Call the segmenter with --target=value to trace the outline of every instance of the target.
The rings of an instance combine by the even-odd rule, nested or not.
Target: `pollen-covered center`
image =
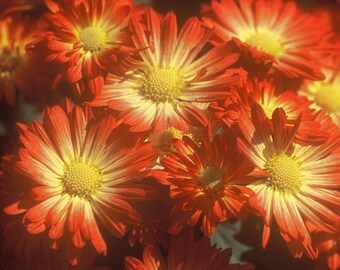
[[[93,52],[102,49],[105,44],[106,40],[106,33],[101,28],[95,27],[86,27],[81,31],[79,35],[79,39],[83,46],[84,50]]]
[[[192,139],[194,138],[190,132],[184,132],[172,127],[169,127],[164,130],[160,132],[157,132],[153,133],[149,136],[149,140],[152,144],[154,147],[158,148],[161,152],[166,153],[170,151],[175,151],[175,149],[173,146],[173,139],[182,139],[184,135]]]
[[[284,50],[283,46],[279,40],[279,39],[274,37],[271,33],[267,32],[269,33],[256,33],[248,37],[245,41],[247,43],[252,46],[256,47],[257,49],[272,55],[276,57],[279,57]]]
[[[184,85],[184,79],[182,75],[176,70],[169,68],[157,68],[159,69],[154,69],[148,72],[142,77],[141,84],[140,95],[154,102],[159,103],[172,102],[176,100],[180,96],[182,88]]]
[[[265,166],[270,175],[269,179],[267,184],[274,189],[283,192],[299,191],[301,184],[301,178],[300,165],[296,160],[289,156],[283,153],[279,154],[280,155],[275,155],[268,160]]]
[[[320,88],[316,94],[316,101],[318,104],[320,106],[327,110],[327,111],[336,112],[340,111],[340,83],[339,85],[335,84],[325,84],[320,87]]]
[[[206,167],[200,176],[199,181],[200,186],[204,188],[213,188],[218,186],[223,178],[224,174],[224,171],[218,168],[212,167]]]
[[[70,163],[66,168],[62,180],[65,191],[71,195],[82,197],[88,197],[94,194],[102,184],[102,174],[100,170],[97,166],[80,161]]]

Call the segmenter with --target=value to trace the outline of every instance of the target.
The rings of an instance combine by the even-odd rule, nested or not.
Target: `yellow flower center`
[[[176,151],[176,149],[174,148],[172,140],[175,139],[182,139],[184,135],[194,140],[196,139],[191,132],[195,131],[195,129],[191,127],[189,132],[184,132],[172,127],[169,127],[164,130],[160,132],[151,133],[148,139],[152,144],[154,147],[158,148],[161,152],[166,153],[170,151]]]
[[[269,118],[267,119],[272,119],[272,115],[274,111],[277,107],[272,106],[274,105],[268,104],[263,104],[262,107],[265,113],[265,115]]]
[[[164,133],[169,133],[171,134],[171,138],[182,139],[184,135],[188,136],[188,137],[192,138],[192,135],[190,133],[186,133],[182,131],[172,127],[170,127],[166,128],[163,132]]]
[[[204,188],[214,188],[219,185],[221,181],[223,178],[224,173],[221,169],[213,167],[208,167],[204,169],[200,177],[199,181],[200,185]]]
[[[145,74],[141,81],[140,95],[152,101],[157,103],[174,102],[179,96],[184,85],[184,80],[183,76],[177,71],[173,69],[169,68],[160,68],[151,70]]]
[[[267,32],[269,33],[256,33],[248,37],[245,41],[247,43],[257,48],[257,49],[272,55],[276,57],[276,58],[279,57],[284,50],[283,46],[279,40],[279,39],[274,37],[271,33]]]
[[[72,195],[86,198],[94,194],[102,184],[102,174],[99,168],[95,165],[86,163],[80,160],[81,161],[75,161],[71,163],[66,167],[62,180],[65,191]]]
[[[101,28],[95,27],[86,27],[81,31],[79,35],[79,39],[82,44],[84,49],[87,51],[94,52],[99,50],[102,49],[105,44],[106,40],[106,34]]]
[[[275,155],[268,160],[265,166],[266,170],[270,173],[270,177],[268,180],[268,185],[274,189],[282,192],[286,192],[299,191],[301,184],[301,178],[300,165],[296,160],[289,156],[283,153]]]
[[[325,84],[320,87],[320,89],[316,94],[316,101],[318,105],[322,107],[328,111],[335,112],[340,111],[340,85],[335,84]]]

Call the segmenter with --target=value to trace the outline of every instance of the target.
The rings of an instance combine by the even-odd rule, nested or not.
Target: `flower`
[[[33,89],[42,87],[46,82],[46,78],[36,68],[39,62],[38,58],[34,56],[30,53],[25,51],[25,46],[39,30],[42,27],[40,22],[31,20],[19,13],[17,13],[11,16],[6,16],[0,19],[0,98],[4,97],[7,103],[13,106],[16,101],[16,91],[19,90],[26,96],[30,95]]]
[[[340,128],[340,53],[339,54],[325,61],[323,71],[326,77],[325,80],[318,82],[311,82],[309,81],[305,83],[299,93],[300,94],[309,98],[313,103],[311,107],[318,109],[325,109],[336,125]],[[338,42],[338,50],[340,50],[340,42]]]
[[[280,0],[267,1],[263,0],[238,1],[234,0],[213,0],[210,7],[206,7],[203,13],[203,20],[211,27],[215,27],[215,37],[211,40],[216,46],[231,39],[240,47],[241,51],[246,51],[256,62],[261,64],[263,70],[268,64],[275,71],[289,78],[306,78],[314,80],[320,80],[324,78],[317,63],[316,58],[309,52],[315,48],[322,49],[330,32],[330,26],[320,18],[301,12],[294,2],[284,2]],[[250,64],[249,60],[246,64]]]
[[[292,129],[287,128],[287,116],[282,108],[275,109],[272,115],[272,124],[270,122],[261,106],[255,104],[251,113],[252,121],[244,114],[239,120],[239,126],[243,136],[238,139],[238,146],[245,156],[258,167],[257,175],[246,185],[255,192],[257,200],[253,207],[257,205],[265,209],[265,220],[262,243],[265,248],[268,241],[273,220],[277,223],[281,235],[287,243],[290,250],[294,257],[301,257],[303,250],[310,258],[316,258],[317,254],[310,235],[310,224],[325,232],[334,232],[338,230],[340,220],[337,210],[340,202],[339,191],[340,161],[339,148],[340,138],[338,133],[333,134],[328,140],[321,144],[300,145],[292,141],[298,130],[301,119],[301,114],[297,119]]]
[[[150,246],[145,247],[143,253],[143,262],[133,257],[125,257],[125,266],[127,270],[133,270],[137,269],[146,270],[158,270],[162,269],[175,270],[198,269],[205,270],[233,270],[253,270],[255,267],[250,264],[241,265],[237,264],[228,265],[231,255],[231,249],[219,250],[214,247],[211,247],[209,238],[205,237],[197,241],[194,241],[194,235],[193,230],[188,230],[180,234],[172,236],[170,244],[167,266],[164,262],[163,258],[157,258],[157,251],[154,247]]]
[[[162,183],[170,185],[170,196],[174,201],[174,206],[171,211],[169,217],[170,221],[169,232],[173,234],[179,233],[183,229],[188,226],[195,226],[201,219],[204,233],[209,236],[213,234],[217,224],[226,220],[231,217],[244,218],[246,213],[248,200],[254,194],[251,190],[240,185],[235,185],[233,182],[237,179],[247,176],[252,170],[251,166],[247,168],[247,166],[237,151],[232,139],[224,135],[217,134],[211,139],[206,135],[201,143],[194,142],[191,138],[184,136],[182,140],[175,140],[173,146],[175,150],[168,153],[168,157],[162,159],[161,164],[165,169],[159,173],[153,173]],[[241,171],[239,168],[244,164]]]
[[[257,79],[251,78],[245,79],[244,86],[234,88],[229,97],[223,103],[217,104],[218,103],[211,104],[210,108],[213,112],[214,117],[228,126],[236,122],[240,111],[245,111],[250,117],[253,104],[256,103],[260,105],[265,113],[266,117],[271,120],[273,111],[277,108],[281,108],[286,112],[287,120],[287,126],[292,128],[300,113],[302,113],[302,117],[299,129],[294,139],[295,141],[299,141],[300,143],[321,142],[329,138],[329,134],[326,130],[321,130],[320,124],[316,121],[315,122],[316,116],[315,110],[309,109],[312,102],[307,99],[296,94],[296,92],[290,90],[282,91],[282,87],[271,80],[258,81]]]
[[[25,213],[22,221],[29,233],[36,234],[47,231],[52,243],[51,247],[56,249],[64,242],[70,242],[68,250],[71,256],[84,247],[89,239],[98,253],[106,254],[107,248],[97,224],[97,220],[112,234],[116,237],[121,237],[125,234],[126,228],[129,224],[137,224],[140,220],[140,216],[130,203],[148,198],[154,192],[150,188],[136,182],[148,174],[148,168],[153,165],[157,157],[157,152],[152,149],[151,145],[143,142],[145,138],[130,134],[125,126],[121,125],[110,115],[97,120],[90,117],[89,109],[73,106],[68,103],[65,110],[61,106],[48,107],[44,110],[43,123],[35,122],[28,126],[20,124],[20,139],[23,145],[19,152],[15,168],[18,173],[33,182],[32,186],[22,199],[6,207],[5,212],[10,215]]]
[[[232,47],[228,45],[213,49],[200,57],[198,55],[213,32],[204,28],[197,18],[187,20],[178,35],[176,17],[173,13],[168,13],[164,18],[157,14],[151,8],[146,11],[146,27],[134,17],[130,23],[130,29],[135,46],[140,52],[141,61],[134,60],[125,77],[109,76],[106,85],[101,93],[91,102],[91,106],[108,106],[115,110],[122,112],[124,122],[132,126],[131,131],[151,130],[155,132],[161,132],[169,126],[182,131],[188,131],[189,125],[196,126],[207,125],[207,118],[203,111],[193,104],[197,102],[204,103],[223,98],[226,94],[228,85],[238,79],[238,71],[231,71],[225,72],[227,68],[237,61],[238,57],[237,53],[232,52]]]
[[[49,0],[49,6],[53,11],[45,16],[48,23],[48,29],[27,46],[28,49],[34,51],[36,54],[44,56],[47,62],[54,63],[57,69],[57,74],[54,80],[54,88],[64,80],[72,85],[78,97],[85,99],[89,99],[94,95],[98,94],[102,89],[106,75],[117,63],[117,58],[120,53],[125,54],[129,50],[128,46],[129,40],[126,30],[128,22],[133,9],[133,2],[129,0],[120,0],[114,1],[102,0],[90,1],[92,0],[73,1],[63,0],[56,4]],[[89,93],[85,90],[89,88]]]

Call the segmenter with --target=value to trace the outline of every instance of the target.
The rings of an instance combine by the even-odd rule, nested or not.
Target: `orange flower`
[[[223,98],[226,94],[228,86],[233,82],[238,80],[238,76],[234,76],[239,71],[232,71],[224,73],[227,68],[237,61],[239,55],[232,52],[231,46],[227,45],[211,50],[201,57],[198,55],[213,32],[204,28],[197,18],[191,18],[184,25],[178,34],[177,29],[177,18],[172,12],[163,17],[159,15],[151,8],[146,11],[145,26],[135,18],[131,19],[130,28],[135,46],[140,52],[141,61],[134,60],[125,77],[110,76],[101,94],[96,96],[90,106],[108,106],[115,110],[122,112],[124,122],[132,125],[131,131],[138,131],[151,130],[156,132],[163,131],[169,126],[182,131],[188,131],[189,125],[196,126],[207,125],[207,118],[202,109],[198,108],[195,103],[206,103]]]
[[[209,236],[213,234],[217,224],[226,220],[231,217],[244,218],[246,213],[247,205],[249,198],[254,194],[251,190],[245,187],[233,183],[238,179],[244,177],[252,171],[252,167],[244,168],[246,165],[233,144],[233,140],[225,136],[215,135],[212,140],[206,135],[201,143],[197,143],[188,137],[184,136],[182,140],[175,140],[173,145],[174,151],[168,153],[168,157],[162,159],[161,163],[165,171],[153,173],[162,183],[170,185],[170,197],[174,199],[174,206],[171,211],[169,216],[170,220],[169,231],[172,235],[178,233],[186,227],[195,225],[202,220],[203,229],[204,233]]]
[[[231,39],[239,46],[241,50],[251,55],[255,62],[261,64],[263,70],[267,65],[272,66],[273,70],[277,71],[287,77],[294,78],[298,77],[319,80],[324,78],[317,63],[316,58],[309,52],[317,47],[320,51],[323,48],[325,39],[330,34],[330,26],[319,18],[306,14],[299,10],[294,2],[284,2],[281,0],[275,0],[271,1],[261,0],[238,1],[236,0],[213,0],[210,7],[206,7],[203,13],[203,20],[210,26],[216,28],[215,37],[211,40],[216,46]]]
[[[240,111],[245,111],[250,117],[252,106],[256,103],[260,105],[264,111],[267,118],[272,120],[272,113],[277,108],[282,108],[286,113],[288,126],[293,127],[300,113],[302,113],[302,117],[299,129],[294,139],[295,141],[299,141],[300,143],[321,142],[329,138],[329,134],[327,131],[321,130],[320,124],[316,121],[315,122],[316,116],[315,110],[310,109],[309,106],[313,103],[306,98],[299,96],[293,91],[289,90],[283,91],[279,85],[275,84],[273,80],[266,80],[259,82],[257,79],[245,79],[244,86],[232,90],[229,96],[224,103],[216,104],[218,103],[211,104],[210,108],[212,111],[215,118],[220,120],[228,126],[229,126],[236,122]]]
[[[137,269],[144,270],[185,270],[189,269],[212,270],[254,270],[255,268],[250,264],[241,265],[237,264],[228,265],[231,255],[231,249],[219,250],[214,247],[211,247],[209,238],[205,237],[197,241],[194,241],[194,235],[193,230],[188,230],[180,234],[172,236],[169,251],[167,265],[167,267],[163,259],[158,257],[157,249],[151,246],[144,247],[143,258],[144,262],[132,257],[125,257],[125,266],[127,270],[133,270]]]
[[[106,75],[117,63],[117,54],[128,51],[128,36],[126,30],[127,25],[134,6],[132,0],[119,0],[115,1],[101,0],[92,1],[92,0],[73,1],[63,0],[56,5],[49,1],[49,6],[53,12],[45,16],[48,24],[48,31],[43,33],[34,42],[30,43],[27,47],[39,55],[43,55],[47,62],[53,62],[57,68],[57,74],[54,81],[54,87],[64,80],[73,85],[77,95],[83,98],[90,98],[94,95],[98,94],[102,89]],[[90,94],[85,91],[86,87],[90,89]]]
[[[46,79],[42,76],[41,72],[36,69],[38,65],[38,58],[34,56],[30,53],[25,51],[25,46],[38,31],[41,27],[40,23],[32,21],[28,17],[24,17],[20,14],[16,14],[12,16],[5,16],[4,18],[0,18],[0,98],[4,97],[7,103],[11,105],[14,105],[16,101],[16,90],[20,90],[24,95],[28,96],[32,94],[33,89],[43,87],[44,83],[46,83]]]
[[[72,241],[73,246],[67,251],[71,253],[83,248],[88,240],[92,243],[98,253],[106,254],[106,245],[98,228],[96,217],[101,224],[112,234],[117,237],[122,237],[125,233],[127,224],[137,224],[140,220],[140,216],[129,202],[144,200],[154,192],[149,187],[135,183],[138,179],[146,176],[149,168],[155,161],[157,154],[149,144],[140,143],[146,139],[127,133],[126,127],[119,125],[111,116],[107,116],[98,122],[84,115],[90,115],[88,110],[83,111],[80,107],[67,106],[68,110],[64,110],[58,106],[46,108],[44,112],[44,123],[34,122],[29,126],[20,125],[21,132],[20,137],[23,147],[19,151],[19,161],[16,162],[15,167],[19,174],[24,176],[31,180],[33,185],[21,200],[5,208],[6,213],[12,215],[24,213],[23,222],[30,233],[37,234],[48,230],[53,248],[58,248],[63,241]]]
[[[243,137],[238,139],[239,148],[258,168],[257,173],[247,186],[255,192],[257,200],[256,204],[265,210],[265,222],[263,234],[263,246],[265,247],[269,238],[272,221],[275,219],[281,234],[294,257],[301,257],[304,250],[309,257],[316,259],[317,255],[310,236],[310,228],[309,224],[313,225],[326,232],[337,232],[340,220],[337,210],[340,202],[339,184],[340,170],[340,153],[339,149],[340,137],[339,133],[335,133],[323,144],[300,145],[293,142],[293,138],[298,130],[301,119],[301,114],[291,130],[287,128],[287,116],[282,108],[274,110],[271,123],[260,105],[255,105],[252,110],[252,122],[246,114],[239,119],[239,124]]]
[[[322,109],[326,110],[328,114],[332,119],[335,124],[340,128],[340,41],[337,42],[338,50],[338,54],[333,57],[330,57],[325,61],[322,54],[320,58],[325,62],[322,63],[324,67],[322,70],[326,76],[325,80],[318,82],[314,82],[306,81],[299,93],[300,94],[308,97],[313,103],[311,107],[318,109]]]

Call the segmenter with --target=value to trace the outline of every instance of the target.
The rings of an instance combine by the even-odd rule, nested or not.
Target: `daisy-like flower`
[[[311,224],[325,232],[336,232],[339,227],[340,218],[337,211],[340,203],[340,194],[338,190],[340,186],[339,178],[340,174],[340,154],[339,150],[340,138],[339,133],[333,134],[324,144],[299,145],[292,141],[298,129],[301,119],[301,115],[297,120],[292,130],[287,128],[287,117],[283,109],[279,108],[273,112],[272,123],[270,122],[261,106],[255,105],[252,110],[252,121],[245,115],[239,119],[239,124],[243,137],[238,139],[239,149],[258,167],[257,174],[247,186],[255,192],[257,200],[256,204],[265,210],[265,222],[262,241],[264,248],[268,241],[273,220],[277,223],[280,232],[294,257],[301,257],[304,250],[309,257],[313,258],[317,257],[310,235]]]
[[[323,69],[326,79],[322,81],[318,82],[306,82],[302,88],[299,92],[299,94],[306,96],[312,101],[313,101],[312,108],[325,109],[336,125],[340,128],[340,53],[332,59],[328,59],[324,65],[328,67]],[[340,43],[340,42],[338,42],[338,48],[340,52]]]
[[[74,1],[62,0],[57,5],[50,1],[48,2],[52,12],[45,17],[48,24],[47,32],[42,33],[38,38],[27,46],[28,49],[32,50],[39,55],[43,55],[47,62],[53,62],[57,68],[57,74],[54,80],[54,86],[59,85],[60,82],[65,81],[72,85],[77,95],[83,98],[90,98],[101,91],[104,83],[104,78],[117,62],[117,55],[121,52],[125,53],[128,49],[128,36],[126,30],[129,18],[134,7],[132,0],[118,0],[114,1],[102,0],[90,0]],[[90,94],[85,91],[88,88],[90,89]]]
[[[240,47],[241,51],[247,52],[258,63],[265,65],[269,64],[274,70],[291,78],[308,78],[314,80],[319,80],[324,78],[317,63],[316,59],[310,52],[310,50],[316,48],[320,49],[324,46],[323,42],[330,32],[330,26],[318,18],[300,11],[294,2],[284,2],[280,0],[266,1],[268,0],[251,0],[247,1],[227,0],[213,0],[210,7],[207,6],[203,11],[203,20],[210,26],[216,29],[214,39],[211,41],[215,44],[223,43],[231,39]]]
[[[217,103],[211,104],[210,108],[215,119],[219,119],[228,126],[233,123],[236,122],[240,111],[246,112],[250,118],[252,105],[256,103],[260,105],[265,113],[266,117],[271,120],[273,111],[277,108],[281,108],[286,112],[287,120],[287,125],[292,128],[293,127],[298,116],[302,113],[302,117],[299,129],[294,139],[295,140],[301,142],[320,142],[324,141],[329,137],[329,133],[320,129],[320,122],[314,121],[316,118],[315,110],[310,109],[311,101],[304,97],[299,96],[293,91],[288,90],[282,91],[279,86],[275,84],[273,80],[265,80],[260,82],[256,79],[247,78],[244,83],[244,86],[232,90],[230,96],[222,103]]]
[[[43,270],[48,269],[53,270],[68,269],[70,261],[75,260],[79,261],[78,268],[91,266],[96,258],[97,253],[92,245],[88,245],[84,248],[78,249],[66,242],[62,243],[61,249],[55,250],[50,248],[50,242],[47,231],[35,234],[29,233],[22,221],[24,213],[13,216],[9,216],[2,212],[1,221],[2,229],[2,247],[1,251],[3,255],[11,256],[23,265],[23,266],[14,269],[32,269]],[[25,192],[27,193],[32,186],[32,182],[27,179],[13,170],[17,157],[12,155],[3,157],[1,168],[3,174],[0,178],[1,190],[1,208],[21,199],[22,201],[29,200],[28,196],[22,196]],[[70,251],[71,248],[74,252]]]
[[[41,28],[40,23],[32,21],[28,17],[24,17],[20,14],[16,14],[12,16],[5,16],[4,18],[0,18],[0,98],[4,97],[7,103],[11,105],[14,105],[16,101],[16,91],[19,90],[27,95],[36,87],[41,87],[46,80],[41,75],[41,73],[36,71],[37,58],[30,53],[25,51],[25,45],[32,40],[32,37],[37,34],[39,29]]]
[[[197,18],[188,19],[178,35],[176,17],[173,13],[168,13],[164,18],[157,14],[151,8],[146,11],[146,26],[135,18],[131,20],[130,29],[135,47],[140,51],[141,61],[135,62],[124,77],[110,76],[101,94],[96,96],[91,105],[96,106],[108,106],[115,110],[123,112],[123,121],[133,126],[130,131],[152,130],[156,132],[165,130],[168,125],[182,131],[188,131],[189,125],[196,126],[207,124],[207,118],[201,109],[194,105],[195,102],[205,103],[222,98],[226,95],[228,85],[238,79],[237,71],[224,72],[227,68],[238,60],[238,54],[232,52],[232,48],[229,44],[211,50],[202,56],[198,56],[211,35],[213,31],[204,28]]]
[[[201,143],[197,143],[188,137],[184,136],[182,140],[176,140],[173,145],[174,151],[168,153],[168,157],[162,159],[161,163],[165,170],[157,174],[155,171],[154,174],[162,183],[170,185],[170,197],[174,199],[174,206],[171,211],[169,217],[170,221],[169,232],[173,234],[178,233],[188,226],[193,226],[201,220],[204,233],[210,236],[213,234],[217,224],[226,220],[231,217],[244,218],[246,213],[248,200],[254,194],[251,190],[245,187],[233,184],[235,180],[245,176],[252,171],[252,166],[247,167],[233,143],[232,139],[217,134],[211,139],[206,135]]]
[[[145,247],[143,253],[143,262],[136,258],[132,257],[125,257],[125,264],[126,270],[133,270],[137,269],[144,270],[184,270],[189,269],[212,270],[253,270],[254,266],[250,264],[241,265],[237,264],[227,265],[231,257],[231,249],[219,250],[211,246],[209,237],[205,237],[197,241],[194,240],[194,235],[193,230],[188,230],[180,234],[171,237],[168,259],[167,264],[165,263],[163,258],[158,258],[155,248],[151,246]]]
[[[37,234],[47,230],[53,248],[57,248],[64,242],[72,242],[69,253],[83,248],[89,240],[98,252],[106,254],[106,245],[97,224],[97,220],[112,234],[117,237],[122,237],[125,233],[127,224],[137,224],[140,220],[140,216],[129,203],[147,198],[154,192],[147,186],[135,182],[148,174],[148,168],[153,165],[157,157],[157,152],[152,149],[151,144],[142,143],[145,139],[127,132],[127,128],[116,123],[113,117],[109,115],[99,121],[89,118],[88,110],[84,111],[78,106],[68,106],[66,111],[59,106],[45,108],[43,117],[44,123],[34,122],[29,126],[21,125],[20,139],[23,145],[18,154],[19,161],[16,162],[15,167],[19,174],[28,178],[34,184],[21,200],[6,207],[5,212],[10,215],[24,213],[23,222],[30,233]]]

